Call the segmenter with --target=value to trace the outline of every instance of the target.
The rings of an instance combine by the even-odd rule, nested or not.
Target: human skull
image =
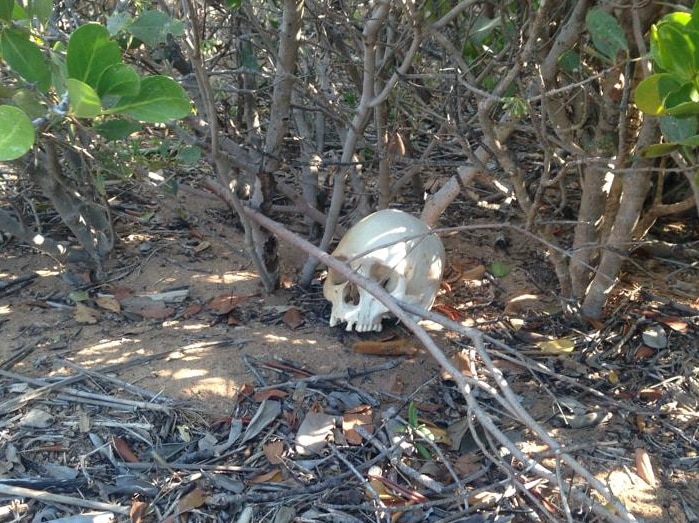
[[[398,210],[389,209],[376,212],[362,219],[347,232],[332,254],[335,258],[348,263],[349,267],[358,273],[377,282],[396,299],[428,309],[432,306],[439,287],[445,261],[445,251],[440,238],[431,232],[430,228],[416,217]],[[336,271],[329,269],[323,288],[324,297],[333,304],[329,323],[331,327],[346,321],[346,330],[350,332],[354,328],[359,332],[382,331],[382,320],[390,315],[388,309],[366,290],[349,281]]]

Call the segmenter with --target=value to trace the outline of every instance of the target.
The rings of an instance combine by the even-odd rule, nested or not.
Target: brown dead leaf
[[[363,405],[348,410],[344,413],[342,423],[343,434],[350,445],[358,445],[362,444],[363,440],[362,436],[354,428],[360,425],[367,433],[371,434],[374,432],[373,419],[373,412],[370,406]]]
[[[353,345],[353,351],[360,354],[376,355],[381,356],[406,356],[411,357],[417,354],[418,350],[409,339],[396,339],[385,341],[364,341],[358,342]]]
[[[115,436],[112,440],[112,445],[114,449],[117,453],[124,461],[134,463],[139,461],[138,457],[134,454],[127,443],[123,439]]]
[[[133,500],[130,509],[130,519],[131,523],[140,523],[143,521],[143,517],[148,507],[148,503],[136,500]]]
[[[253,385],[249,383],[243,383],[237,392],[243,397],[249,398],[250,397],[255,393],[255,389]]]
[[[486,271],[486,267],[481,264],[476,266],[469,269],[465,270],[461,273],[461,279],[467,281],[480,280],[484,278]]]
[[[284,391],[280,389],[268,389],[259,392],[255,392],[252,397],[253,401],[257,402],[261,402],[266,399],[280,399],[284,398],[288,396],[288,392]]]
[[[658,389],[648,388],[644,388],[639,391],[638,394],[639,399],[646,401],[657,401],[663,397],[663,391]]]
[[[225,294],[213,298],[206,304],[206,309],[214,313],[221,315],[225,315],[229,313],[237,306],[248,300],[251,296],[235,296],[231,294]]]
[[[194,248],[194,252],[196,253],[200,253],[210,248],[211,248],[211,246],[210,242],[206,241],[202,241],[195,247]]]
[[[121,313],[121,305],[119,301],[115,298],[110,296],[98,296],[95,300],[97,306],[103,309],[116,313]]]
[[[283,463],[284,446],[284,442],[280,440],[276,440],[267,443],[263,445],[263,451],[268,461],[272,465],[278,465]]]
[[[387,376],[387,378],[384,382],[385,389],[389,392],[397,395],[401,395],[404,391],[405,383],[401,375],[397,372],[393,372]]]
[[[268,472],[260,474],[251,478],[250,482],[254,484],[265,483],[277,483],[282,481],[283,477],[280,469],[274,469]]]
[[[174,309],[166,306],[163,301],[155,300],[145,297],[133,296],[121,300],[121,304],[123,311],[140,316],[144,318],[153,319],[164,319],[174,315]]]
[[[653,356],[656,351],[652,348],[646,345],[641,345],[634,354],[634,360],[639,361],[647,359]]]
[[[482,459],[477,453],[467,453],[459,456],[453,464],[454,470],[463,476],[468,476],[480,471],[482,467],[481,463]]]
[[[300,310],[297,308],[293,307],[290,308],[283,314],[282,319],[285,324],[288,327],[293,330],[298,328],[303,325],[305,321]]]
[[[131,311],[140,316],[147,319],[155,319],[159,320],[168,318],[174,315],[174,309],[167,307],[155,307],[151,308],[145,308],[138,311]]]
[[[441,314],[445,316],[449,319],[453,321],[462,321],[465,319],[465,315],[460,311],[454,307],[450,305],[443,303],[437,303],[433,305],[432,310]]]
[[[642,433],[646,431],[647,427],[646,417],[640,414],[632,413],[627,418],[629,422],[633,424],[638,431]]]
[[[181,497],[178,503],[178,513],[183,514],[200,507],[205,503],[207,497],[206,493],[196,486],[192,491]]]
[[[687,321],[681,318],[668,316],[662,316],[658,318],[658,321],[669,327],[676,332],[685,333],[689,333],[689,327]]]
[[[652,487],[656,487],[656,477],[648,454],[646,450],[641,448],[635,448],[635,461],[637,474]]]
[[[462,375],[466,376],[471,377],[472,375],[470,368],[471,364],[470,359],[467,352],[461,351],[452,356],[450,360],[452,364]],[[442,369],[442,379],[447,380],[452,380],[453,376],[449,373]]]
[[[511,374],[525,374],[529,372],[524,366],[507,360],[495,359],[493,361],[493,365],[497,368],[504,373]]]
[[[112,289],[111,288],[111,293],[115,299],[121,302],[124,299],[132,295],[133,294],[133,290],[129,288],[125,287],[117,287]]]
[[[406,153],[406,149],[405,144],[400,132],[396,131],[397,132],[392,133],[389,139],[386,147],[389,154],[398,157],[404,157]]]
[[[201,304],[197,303],[190,303],[185,309],[182,313],[182,317],[185,319],[191,318],[195,316],[200,313],[203,308]]]
[[[82,303],[77,303],[75,309],[74,318],[78,323],[89,324],[96,324],[100,318],[101,314],[98,310],[93,309]]]
[[[384,492],[388,492],[392,495],[397,494],[402,498],[414,503],[424,503],[430,500],[419,492],[410,488],[404,486],[388,478],[379,475],[369,474],[368,477],[372,486],[375,486],[375,482],[385,487]]]

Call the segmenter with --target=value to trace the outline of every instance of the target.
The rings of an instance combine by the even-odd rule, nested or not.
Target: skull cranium
[[[398,210],[389,209],[376,212],[361,220],[346,233],[332,254],[336,258],[347,262],[354,271],[381,284],[395,299],[429,309],[434,301],[440,282],[445,261],[444,247],[438,236],[431,232],[430,228],[416,217]],[[382,320],[390,315],[388,309],[366,290],[347,280],[339,273],[329,268],[323,289],[324,297],[332,303],[330,327],[346,321],[346,331],[354,329],[361,332],[382,330]]]

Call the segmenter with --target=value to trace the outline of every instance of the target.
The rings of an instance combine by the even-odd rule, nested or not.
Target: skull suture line
[[[440,238],[431,232],[430,228],[417,218],[402,211],[390,209],[376,212],[362,219],[345,234],[332,255],[338,259],[346,262],[356,272],[379,283],[396,299],[428,309],[432,306],[439,287],[445,261],[445,251]],[[354,328],[359,332],[382,331],[382,320],[390,315],[388,309],[366,290],[347,280],[340,274],[329,268],[323,289],[324,297],[333,304],[329,323],[331,328],[341,322],[347,322],[346,330],[350,332]]]

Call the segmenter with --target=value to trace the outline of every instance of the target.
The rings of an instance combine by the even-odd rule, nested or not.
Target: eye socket
[[[327,275],[326,277],[329,282],[333,285],[339,285],[347,282],[348,281],[343,275],[336,271],[328,267]],[[347,257],[343,256],[334,256],[338,261],[345,262],[347,261]]]
[[[331,285],[340,285],[346,283],[348,280],[341,274],[329,268],[326,277]]]
[[[389,267],[381,264],[374,264],[370,270],[370,278],[378,282],[387,292],[392,293],[395,289],[398,283],[398,279],[395,276],[395,271]]]

